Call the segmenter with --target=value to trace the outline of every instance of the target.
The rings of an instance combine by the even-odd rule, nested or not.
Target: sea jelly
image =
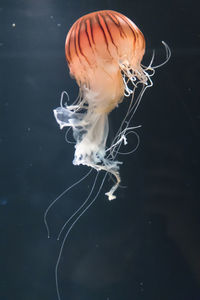
[[[127,144],[126,136],[128,131],[132,129],[129,125],[130,121],[138,106],[144,92],[147,87],[152,86],[151,76],[153,75],[154,71],[150,64],[147,68],[140,64],[145,51],[145,40],[143,34],[131,20],[122,14],[111,10],[103,10],[87,14],[78,19],[72,26],[67,35],[65,46],[65,53],[71,76],[75,79],[79,87],[79,96],[73,104],[69,105],[61,100],[61,105],[53,111],[61,130],[64,126],[73,128],[73,135],[76,142],[73,165],[86,165],[95,169],[98,171],[103,170],[113,175],[117,179],[114,185],[107,194],[109,201],[115,198],[114,193],[119,185],[120,181],[119,166],[121,162],[116,160],[116,156],[122,143]],[[108,118],[109,113],[119,105],[123,100],[124,96],[127,97],[132,96],[126,115],[122,121],[119,129],[111,144],[107,146],[107,139],[109,131]],[[142,86],[141,90],[134,100],[136,88],[140,85]]]
[[[166,52],[166,60],[162,63],[156,66],[152,66],[154,59],[154,51],[148,67],[141,64],[142,59],[145,52],[145,40],[143,34],[133,22],[122,14],[111,10],[103,10],[88,14],[80,18],[73,24],[66,37],[65,52],[71,76],[75,79],[79,87],[79,94],[76,100],[71,104],[63,103],[63,98],[66,92],[62,92],[60,106],[54,110],[54,115],[61,129],[67,127],[73,130],[73,135],[76,142],[73,165],[86,165],[99,171],[103,170],[106,172],[96,195],[90,200],[97,181],[98,173],[95,178],[93,185],[86,200],[72,215],[63,225],[58,236],[59,240],[67,225],[72,222],[65,234],[61,245],[55,269],[55,277],[57,294],[59,300],[61,299],[59,289],[58,274],[58,270],[63,249],[68,236],[75,224],[94,202],[100,192],[107,174],[115,177],[115,183],[106,194],[109,200],[116,198],[114,194],[120,183],[120,176],[119,169],[121,162],[116,159],[122,144],[127,145],[127,136],[130,132],[134,132],[138,138],[138,134],[133,131],[137,128],[129,125],[139,105],[145,90],[153,85],[151,78],[154,75],[155,69],[165,64],[170,58],[171,52],[168,46],[163,42]],[[122,102],[125,97],[129,97],[127,110],[111,143],[109,146],[107,140],[109,132],[108,115],[113,110]],[[87,177],[90,171],[84,177],[69,187],[49,205],[44,215],[44,220],[49,237],[49,227],[47,221],[47,215],[50,209],[55,203],[59,199],[68,191]]]

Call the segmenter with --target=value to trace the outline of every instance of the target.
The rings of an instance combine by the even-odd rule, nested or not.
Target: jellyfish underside
[[[125,136],[129,128],[130,119],[133,114],[133,107],[129,106],[129,110],[124,119],[115,137],[110,146],[106,144],[109,131],[108,118],[108,114],[123,100],[124,96],[132,95],[133,100],[135,90],[138,85],[142,83],[142,91],[151,84],[150,77],[146,71],[141,65],[141,61],[145,50],[145,43],[143,35],[133,22],[119,13],[108,12],[104,14],[100,12],[88,17],[81,18],[74,24],[68,34],[66,41],[66,55],[71,75],[75,78],[79,86],[79,96],[75,102],[70,105],[61,103],[60,107],[54,110],[54,115],[61,129],[64,127],[71,127],[73,130],[73,135],[76,142],[73,165],[86,165],[95,169],[98,171],[103,170],[112,174],[116,178],[116,182],[109,192],[106,193],[109,200],[116,198],[114,193],[120,182],[119,166],[121,162],[116,160],[116,156],[121,143],[125,140]],[[92,36],[89,26],[89,20],[92,20]],[[141,99],[143,92],[137,97],[137,103]],[[137,104],[132,101],[132,106]],[[131,82],[132,88],[129,87]]]

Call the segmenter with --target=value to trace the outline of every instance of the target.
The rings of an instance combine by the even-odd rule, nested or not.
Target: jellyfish
[[[61,129],[65,127],[72,130],[75,142],[74,165],[86,165],[91,169],[88,173],[58,196],[49,206],[44,215],[44,220],[49,238],[49,227],[47,223],[47,215],[50,209],[55,203],[59,199],[70,189],[84,180],[93,169],[106,172],[99,189],[92,201],[88,202],[92,194],[97,180],[98,172],[90,192],[86,200],[63,225],[58,236],[58,241],[68,223],[72,222],[64,236],[60,249],[55,269],[55,277],[57,294],[59,300],[61,299],[59,290],[58,279],[58,269],[63,249],[67,238],[73,227],[80,218],[94,202],[98,195],[108,174],[115,180],[113,185],[106,194],[111,201],[116,198],[115,193],[120,184],[120,165],[122,162],[117,160],[117,155],[120,154],[120,148],[122,144],[127,145],[128,141],[128,134],[134,131],[137,127],[131,126],[130,123],[136,111],[147,88],[151,87],[153,84],[151,77],[155,74],[155,69],[163,65],[170,59],[171,51],[165,42],[162,42],[165,47],[166,53],[166,58],[164,62],[156,66],[152,66],[155,54],[153,53],[150,63],[146,66],[141,63],[145,52],[145,40],[143,34],[139,29],[129,18],[118,12],[110,10],[103,10],[90,13],[81,17],[73,24],[66,37],[65,50],[66,58],[71,76],[75,79],[79,87],[79,93],[77,98],[71,105],[69,102],[63,103],[66,92],[61,93],[60,107],[54,109],[54,116]],[[119,106],[122,101],[128,101],[128,107],[121,121],[118,129],[109,145],[107,140],[109,132],[108,116],[113,110]]]
[[[142,67],[141,63],[145,50],[145,40],[143,34],[133,22],[122,14],[111,10],[104,10],[87,14],[80,18],[73,24],[66,37],[65,49],[66,57],[71,76],[75,79],[79,87],[79,96],[73,104],[69,105],[61,103],[60,107],[54,110],[54,115],[61,129],[65,127],[71,127],[73,131],[73,135],[76,142],[73,165],[86,165],[95,169],[98,171],[103,170],[111,174],[116,178],[116,182],[107,194],[109,201],[116,197],[114,193],[119,185],[120,181],[119,167],[121,162],[116,160],[116,155],[121,143],[127,143],[126,138],[129,122],[126,120],[133,111],[133,107],[130,107],[126,117],[116,136],[109,147],[107,147],[107,139],[109,131],[108,116],[111,111],[117,107],[123,101],[124,97],[134,93],[135,89],[140,83],[145,87],[152,85],[150,77],[146,70]],[[133,84],[133,89],[130,89],[129,82]],[[136,105],[132,100],[132,105]]]

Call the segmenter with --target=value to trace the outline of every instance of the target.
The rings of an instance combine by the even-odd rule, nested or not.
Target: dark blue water
[[[61,92],[67,90],[72,101],[77,96],[78,88],[69,75],[64,53],[65,37],[70,27],[77,18],[92,11],[102,9],[112,9],[123,13],[135,22],[145,35],[147,46],[147,53],[143,63],[148,63],[154,48],[156,52],[155,64],[161,63],[166,55],[160,41],[167,41],[173,54],[168,64],[157,70],[153,78],[154,86],[147,90],[133,121],[133,125],[143,125],[137,132],[140,137],[140,146],[133,155],[119,157],[124,162],[121,168],[122,185],[127,187],[117,190],[117,199],[110,203],[104,195],[113,182],[108,180],[96,202],[79,221],[71,233],[64,248],[58,274],[61,295],[61,299],[76,300],[200,300],[200,196],[199,183],[200,119],[199,86],[200,57],[199,10],[194,1],[151,1],[147,0],[123,1],[66,1],[38,1],[34,0],[0,1],[0,154],[0,227],[1,231],[0,244],[1,263],[0,274],[0,300],[57,300],[54,275],[54,269],[60,245],[56,238],[63,223],[85,199],[90,190],[95,172],[76,188],[62,198],[50,211],[48,218],[52,239],[48,239],[43,221],[43,214],[48,205],[67,187],[87,172],[87,167],[76,167],[72,165],[74,147],[64,141],[64,131],[60,131],[53,115],[53,109],[58,106]],[[111,133],[122,117],[123,106],[112,113],[110,117]]]

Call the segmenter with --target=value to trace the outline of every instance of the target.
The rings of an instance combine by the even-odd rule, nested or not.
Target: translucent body
[[[123,99],[124,95],[129,95],[134,92],[128,88],[127,82],[130,81],[134,84],[135,80],[147,86],[148,76],[141,66],[141,61],[143,57],[145,49],[145,43],[144,36],[134,23],[122,14],[109,10],[95,12],[84,16],[77,20],[71,28],[66,39],[65,50],[71,76],[75,78],[80,88],[79,98],[71,105],[62,105],[54,111],[55,117],[61,128],[67,126],[72,127],[75,140],[76,140],[74,160],[73,163],[77,165],[81,164],[90,166],[98,170],[104,170],[114,175],[117,181],[113,188],[107,193],[109,200],[116,198],[113,194],[117,187],[120,181],[119,170],[119,162],[115,160],[117,149],[118,145],[122,142],[122,127],[119,131],[117,136],[109,148],[109,151],[106,150],[106,143],[109,130],[108,125],[108,115]]]
[[[122,142],[125,146],[128,143],[127,138],[128,134],[132,133],[137,137],[138,142],[133,150],[125,153],[126,154],[134,152],[139,145],[139,137],[135,130],[139,126],[135,127],[129,125],[139,105],[145,90],[153,85],[151,78],[155,74],[155,69],[160,67],[167,63],[171,57],[171,53],[170,49],[165,42],[162,42],[165,48],[166,54],[166,58],[164,62],[156,66],[152,66],[155,53],[153,52],[152,58],[148,66],[141,65],[141,61],[145,50],[145,43],[143,35],[134,23],[121,14],[113,11],[100,11],[86,15],[81,18],[73,25],[68,34],[66,40],[66,56],[71,74],[76,80],[80,89],[79,95],[76,101],[70,105],[66,102],[63,106],[63,97],[68,93],[62,92],[60,106],[54,110],[54,115],[61,129],[64,127],[72,128],[75,141],[76,140],[74,160],[75,165],[83,164],[98,170],[102,170],[107,171],[95,193],[95,189],[99,174],[98,171],[94,179],[93,184],[86,199],[81,205],[70,217],[63,225],[58,235],[58,241],[64,234],[55,268],[55,277],[58,300],[61,300],[58,276],[59,267],[64,247],[70,233],[75,225],[96,200],[99,195],[108,174],[115,175],[116,182],[107,194],[109,201],[115,198],[114,192],[120,184],[119,166],[120,162],[116,160],[117,154],[124,154],[119,151]],[[123,100],[124,96],[129,98],[127,110],[113,139],[110,145],[107,145],[107,139],[109,131],[108,120],[108,114]],[[50,232],[47,220],[47,216],[50,210],[58,200],[62,198],[67,192],[85,180],[92,172],[91,168],[88,173],[61,193],[48,207],[44,215],[44,222],[46,226],[48,237],[50,237]]]

